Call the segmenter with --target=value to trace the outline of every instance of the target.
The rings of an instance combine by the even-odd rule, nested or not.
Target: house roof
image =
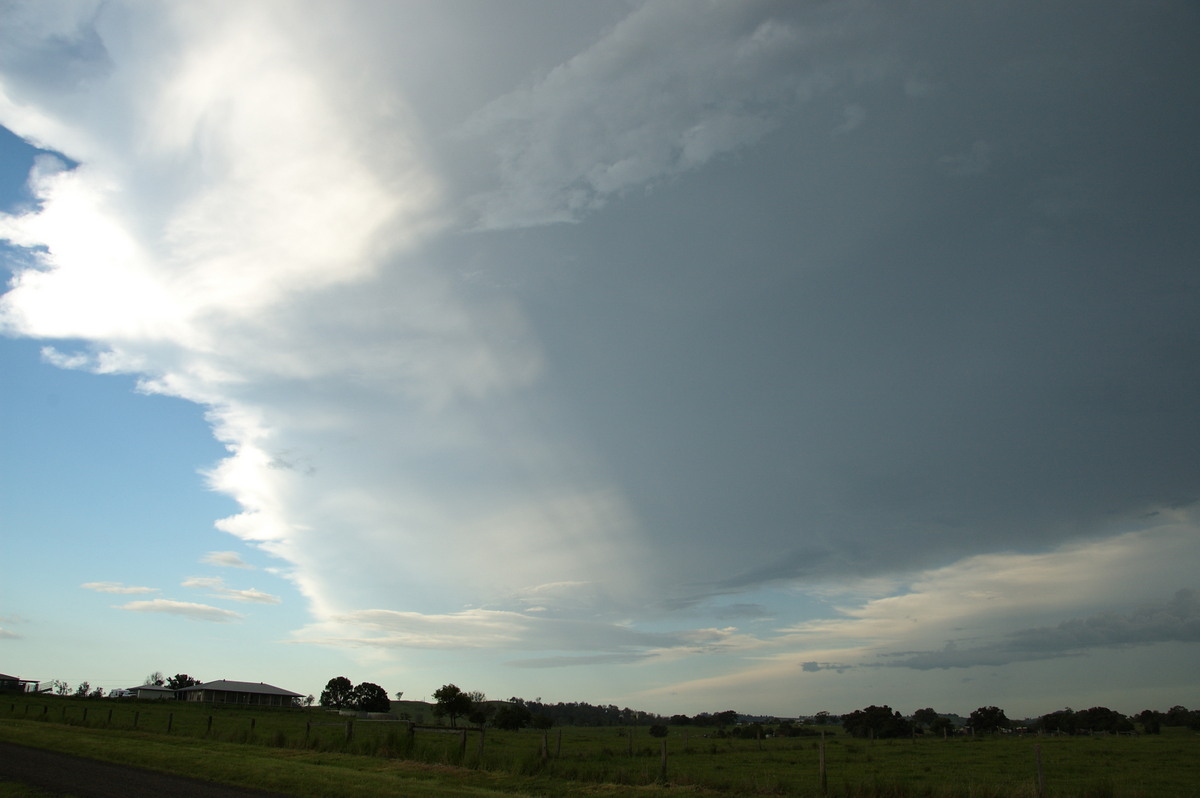
[[[131,691],[145,691],[170,692],[176,692],[170,688],[160,685],[144,684],[133,687],[127,689]]]
[[[186,692],[204,690],[216,690],[230,692],[238,692],[291,697],[302,697],[302,694],[292,692],[269,684],[222,680],[218,680],[185,688],[178,692]]]

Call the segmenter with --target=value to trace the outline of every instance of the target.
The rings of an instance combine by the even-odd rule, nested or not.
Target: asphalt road
[[[162,796],[173,798],[289,798],[280,794],[235,787],[133,767],[108,763],[62,753],[14,744],[0,742],[0,781],[19,782],[46,792],[83,798],[148,798]]]

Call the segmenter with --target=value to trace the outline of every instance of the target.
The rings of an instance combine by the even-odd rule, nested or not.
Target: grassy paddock
[[[433,781],[451,790],[489,778],[487,790],[536,795],[566,795],[627,790],[640,795],[654,794],[660,782],[670,785],[671,793],[820,796],[819,759],[824,744],[827,794],[835,798],[1029,798],[1038,796],[1035,746],[1040,747],[1046,798],[1140,798],[1195,795],[1200,778],[1200,735],[1172,727],[1159,737],[999,737],[866,741],[831,733],[824,741],[815,737],[742,740],[703,735],[714,730],[672,726],[668,739],[664,781],[661,743],[644,729],[578,728],[512,732],[487,729],[481,751],[477,730],[462,735],[419,729],[410,736],[407,724],[352,720],[348,737],[345,718],[316,710],[225,709],[177,702],[129,702],[59,698],[0,700],[0,730],[8,740],[14,728],[86,732],[94,751],[128,738],[199,750],[218,746],[223,760],[254,761],[259,768],[278,761],[318,768],[323,773],[425,766]],[[328,794],[352,794],[339,787]],[[211,764],[211,752],[198,757]],[[310,790],[296,794],[323,795]]]

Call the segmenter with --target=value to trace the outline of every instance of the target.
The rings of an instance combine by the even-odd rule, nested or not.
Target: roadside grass
[[[614,798],[667,795],[667,788],[627,788],[617,785],[583,785],[543,776],[526,776],[341,753],[324,753],[301,749],[282,749],[183,737],[168,737],[145,732],[77,727],[23,720],[1,719],[0,740],[54,750],[113,763],[134,766],[238,786],[312,798],[375,798],[379,796],[418,795],[434,798],[512,798],[516,796],[547,797],[585,795],[610,796]],[[697,790],[675,790],[670,795],[699,795]]]
[[[70,796],[64,796],[60,794],[53,794],[16,782],[0,781],[0,798],[70,798]]]
[[[1020,736],[870,741],[850,738],[826,726],[826,735],[758,740],[719,736],[713,728],[671,727],[666,742],[668,755],[663,772],[662,741],[650,736],[646,727],[565,727],[547,732],[486,730],[481,749],[478,731],[420,729],[411,735],[406,724],[353,720],[318,710],[273,711],[256,708],[229,709],[179,703],[108,702],[56,698],[0,703],[0,738],[23,742],[38,730],[56,729],[59,750],[298,795],[375,795],[405,789],[421,795],[772,795],[821,796],[819,762],[823,745],[830,798],[1036,798],[1039,750],[1047,798],[1162,798],[1200,795],[1200,736],[1183,728],[1167,728],[1161,736],[1117,737],[1028,737]],[[149,765],[141,758],[151,749],[162,752],[163,765]],[[9,723],[21,725],[21,737],[5,737]]]

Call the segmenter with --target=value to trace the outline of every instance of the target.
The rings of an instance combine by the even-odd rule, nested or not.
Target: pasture
[[[393,795],[405,780],[420,779],[422,795],[772,795],[899,798],[1137,798],[1196,795],[1200,777],[1200,734],[1170,727],[1161,735],[1085,737],[1000,736],[867,741],[843,736],[831,727],[825,737],[742,739],[715,736],[715,730],[673,726],[662,741],[650,736],[646,727],[568,727],[547,731],[456,730],[346,717],[317,710],[275,710],[215,707],[177,702],[140,702],[52,697],[0,697],[0,739],[303,795]],[[306,777],[292,784],[288,773],[305,772]]]

